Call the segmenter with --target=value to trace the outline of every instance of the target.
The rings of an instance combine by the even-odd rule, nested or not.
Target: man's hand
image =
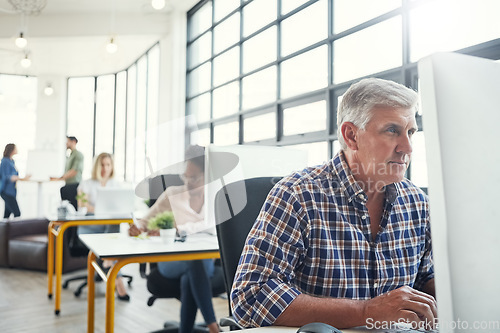
[[[55,181],[62,180],[62,177],[50,177],[50,181]]]
[[[397,322],[401,322],[401,320],[405,320],[409,322],[416,323],[419,327],[427,329],[433,328],[437,314],[437,308],[435,299],[431,296],[408,286],[403,286],[367,301],[364,308],[364,315],[366,319],[370,318],[374,321]]]

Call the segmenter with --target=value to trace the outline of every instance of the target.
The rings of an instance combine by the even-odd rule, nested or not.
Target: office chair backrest
[[[64,186],[60,188],[60,193],[62,201],[63,200],[68,200],[74,207],[76,211],[78,209],[76,195],[77,197],[77,188],[79,184],[75,183],[76,184],[69,184]]]
[[[253,225],[259,213],[268,194],[276,182],[281,179],[278,177],[259,177],[235,182],[225,186],[218,192],[215,198],[215,209],[216,227],[224,275],[228,297],[230,303],[230,294],[232,285],[238,264],[247,236]],[[221,223],[218,222],[226,218],[223,212],[227,211],[228,202],[231,201],[227,193],[234,193],[231,189],[240,189],[243,184],[246,191],[246,198],[247,202],[243,210],[231,218]]]
[[[70,227],[65,233],[65,238],[67,237],[69,252],[72,257],[80,257],[87,256],[88,250],[83,243],[79,240],[77,232],[77,227]],[[67,200],[73,205],[76,210],[78,209],[76,195],[77,197],[77,188],[79,184],[75,183],[76,184],[69,184],[61,187],[60,191],[61,199],[63,200]]]
[[[162,175],[159,175],[150,179],[149,182],[149,208],[155,203],[158,198],[168,187],[173,186],[179,186],[184,185],[184,183],[178,174],[166,174]]]

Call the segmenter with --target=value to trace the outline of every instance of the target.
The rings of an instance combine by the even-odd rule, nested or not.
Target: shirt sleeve
[[[292,191],[278,184],[268,196],[254,226],[248,236],[239,263],[231,293],[231,305],[234,317],[243,327],[256,327],[272,325],[279,316],[301,292],[293,286],[295,275],[295,267],[299,266],[305,256],[304,238],[307,232],[307,217],[303,208]]]
[[[78,172],[82,172],[83,168],[83,155],[81,152],[77,152],[74,157],[70,162],[70,164],[68,170],[72,169]]]
[[[428,211],[428,203],[427,206],[427,219],[426,223],[424,252],[420,262],[419,268],[415,282],[414,287],[418,290],[422,290],[426,283],[434,277],[434,267],[433,260],[432,245],[431,232]]]

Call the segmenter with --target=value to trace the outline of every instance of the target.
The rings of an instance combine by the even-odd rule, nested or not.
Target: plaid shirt
[[[425,194],[408,180],[386,186],[384,209],[378,234],[372,241],[369,212],[366,206],[366,196],[354,178],[345,160],[344,154],[340,152],[330,161],[317,167],[307,169],[284,178],[272,189],[246,241],[236,274],[231,295],[231,303],[234,317],[245,327],[255,327],[272,325],[276,319],[297,296],[302,293],[319,297],[359,299],[369,299],[404,285],[419,289],[429,280],[434,277],[427,198]]]

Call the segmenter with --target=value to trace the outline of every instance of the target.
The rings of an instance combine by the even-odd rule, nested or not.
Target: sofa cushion
[[[8,254],[9,262],[9,266],[19,268],[32,269],[42,271],[46,271],[47,267],[47,235],[29,235],[16,238],[10,240]]]

